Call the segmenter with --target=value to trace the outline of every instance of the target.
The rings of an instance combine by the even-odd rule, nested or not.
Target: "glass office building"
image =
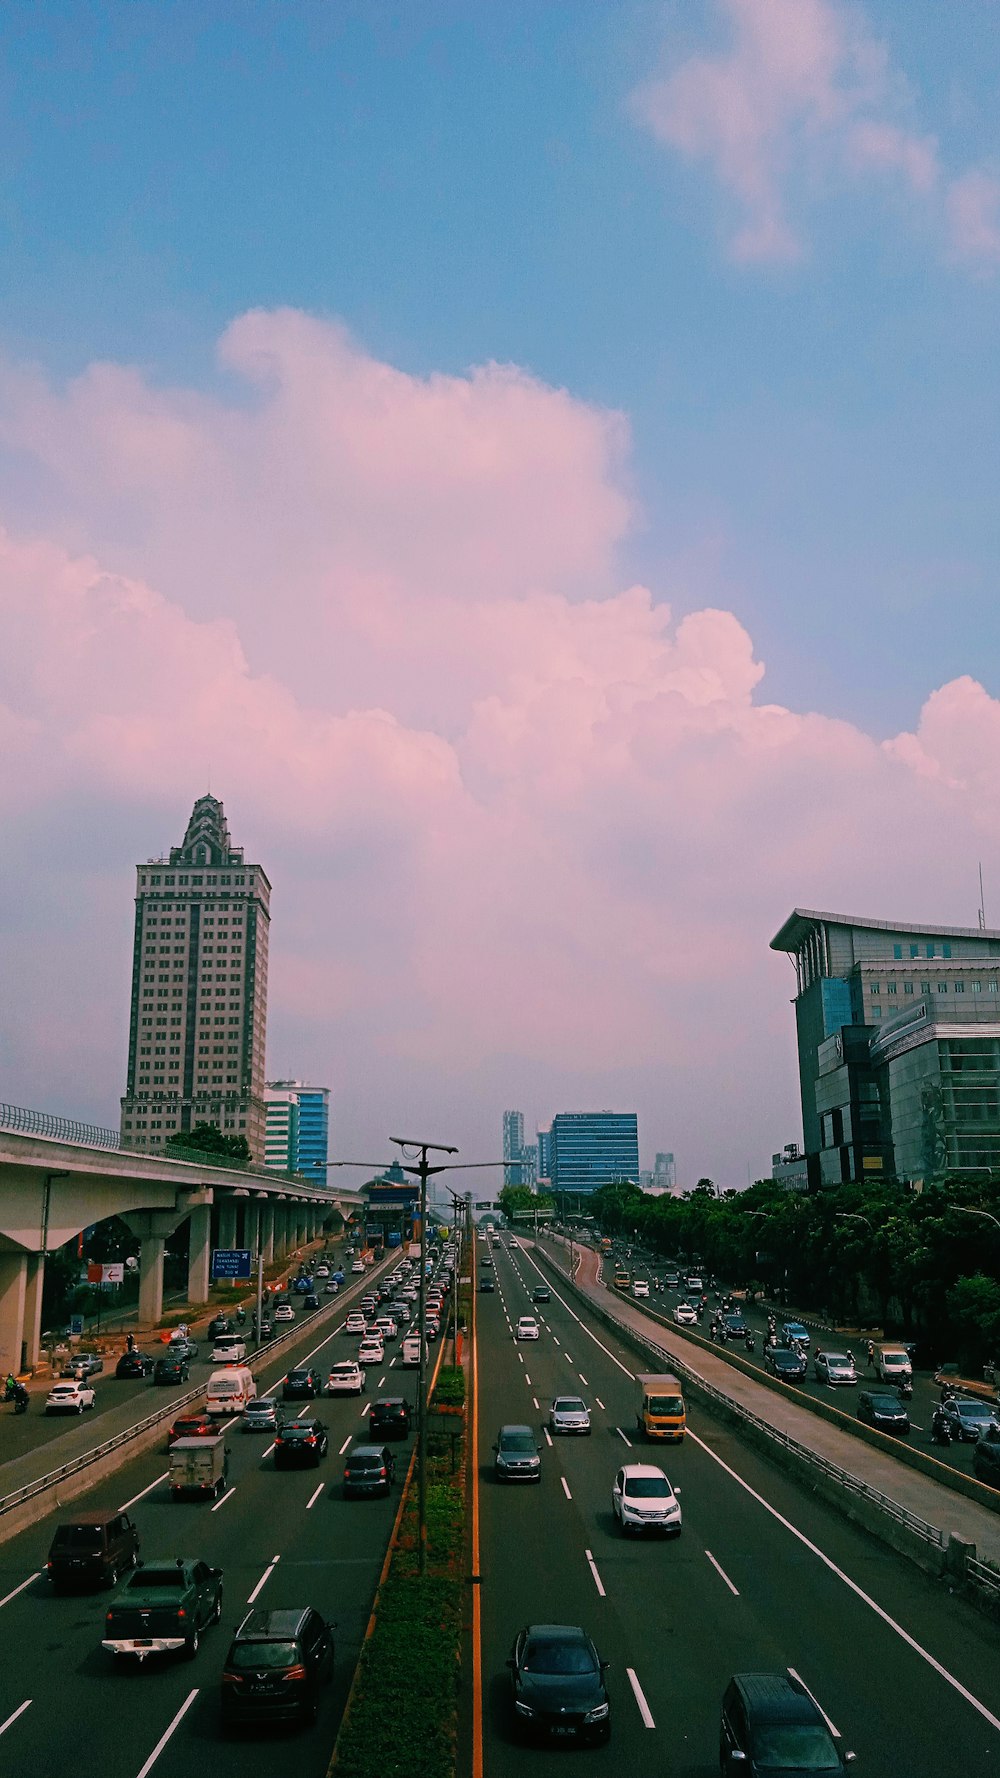
[[[298,1080],[267,1082],[265,1097],[267,1117],[265,1153],[266,1165],[297,1173],[321,1184],[326,1184],[329,1134],[329,1088],[311,1086]]]
[[[636,1113],[600,1112],[559,1113],[553,1118],[549,1146],[550,1179],[555,1191],[587,1192],[618,1180],[638,1181],[639,1167]]]

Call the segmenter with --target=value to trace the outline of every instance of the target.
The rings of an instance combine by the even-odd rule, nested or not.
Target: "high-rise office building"
[[[536,1132],[536,1141],[537,1160],[536,1165],[536,1179],[541,1180],[551,1180],[551,1129]]]
[[[653,1173],[653,1184],[668,1190],[672,1190],[676,1183],[676,1173],[675,1158],[673,1152],[656,1152]]]
[[[326,1184],[329,1134],[329,1088],[311,1086],[298,1080],[280,1080],[267,1083],[265,1090],[266,1114],[266,1165],[292,1171],[313,1179],[320,1184]]]
[[[796,909],[770,943],[793,957],[797,976],[795,1001],[805,1158],[810,1188],[884,1175],[915,1183],[965,1171],[1000,1170],[1000,932],[984,929],[915,926]]]
[[[138,865],[127,1086],[121,1105],[121,1130],[124,1147],[158,1150],[172,1134],[204,1122],[247,1139],[253,1159],[263,1161],[265,1144],[264,1065],[266,1026],[270,883],[262,867],[245,863],[243,850],[232,846],[221,802],[209,795],[196,801],[182,844],[163,857]]]
[[[519,1185],[524,1183],[522,1161],[522,1155],[524,1143],[524,1121],[522,1112],[514,1110],[508,1110],[503,1113],[503,1141],[504,1185]]]
[[[637,1115],[602,1111],[586,1113],[560,1113],[553,1118],[551,1130],[550,1176],[555,1191],[590,1191],[618,1180],[638,1180]]]

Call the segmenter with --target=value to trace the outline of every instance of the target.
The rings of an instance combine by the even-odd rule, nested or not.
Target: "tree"
[[[168,1137],[165,1147],[169,1149],[207,1154],[233,1161],[249,1161],[251,1157],[249,1145],[245,1136],[226,1135],[217,1125],[203,1122],[198,1124],[190,1131],[179,1131]]]
[[[522,1185],[505,1185],[498,1194],[497,1201],[501,1211],[508,1221],[512,1222],[520,1218],[532,1216],[536,1211],[550,1213],[554,1209],[553,1198],[536,1195],[530,1188]]]

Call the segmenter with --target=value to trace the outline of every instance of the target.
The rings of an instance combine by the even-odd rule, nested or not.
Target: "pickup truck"
[[[168,1477],[172,1498],[177,1501],[190,1494],[221,1496],[228,1485],[228,1451],[222,1433],[213,1435],[180,1437],[170,1445]]]
[[[198,1559],[181,1557],[141,1563],[112,1599],[107,1611],[101,1647],[116,1657],[131,1656],[141,1662],[155,1654],[181,1651],[188,1659],[196,1656],[202,1630],[221,1620],[223,1592],[222,1571]]]

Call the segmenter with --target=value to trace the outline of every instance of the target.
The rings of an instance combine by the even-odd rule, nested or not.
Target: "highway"
[[[293,1731],[295,1772],[303,1778],[324,1778],[361,1642],[400,1493],[398,1482],[389,1498],[345,1501],[341,1496],[339,1452],[367,1434],[363,1416],[370,1394],[385,1386],[414,1399],[414,1372],[396,1373],[391,1344],[382,1370],[369,1372],[366,1398],[324,1399],[314,1409],[330,1430],[330,1455],[317,1469],[275,1471],[268,1439],[229,1427],[231,1489],[216,1503],[173,1503],[167,1490],[164,1447],[133,1461],[92,1492],[0,1547],[0,1768],[54,1778],[68,1769],[78,1778],[187,1778],[206,1769],[223,1778],[270,1766],[290,1737],[287,1729],[262,1732],[269,1749],[264,1755],[246,1737],[224,1737],[217,1718],[220,1675],[230,1635],[253,1596],[262,1605],[313,1605],[335,1625],[336,1665],[316,1726]],[[138,1525],[144,1559],[195,1555],[224,1570],[223,1623],[205,1634],[195,1661],[168,1659],[115,1669],[100,1644],[108,1593],[54,1596],[42,1572],[54,1525],[78,1508],[128,1506]],[[355,1353],[357,1341],[340,1333],[345,1310],[294,1353],[294,1362],[314,1359],[320,1368]],[[287,1354],[266,1373],[267,1392],[273,1393],[292,1358]],[[410,1444],[399,1444],[399,1476],[404,1472]]]
[[[801,1676],[865,1772],[884,1778],[944,1778],[995,1769],[1000,1761],[1000,1682],[993,1625],[808,1495],[704,1412],[689,1408],[690,1431],[683,1448],[635,1445],[636,1358],[544,1273],[529,1250],[493,1241],[498,1294],[478,1297],[478,1334],[484,1771],[487,1778],[522,1778],[552,1770],[553,1751],[524,1745],[511,1731],[505,1661],[517,1630],[530,1620],[582,1623],[610,1662],[613,1727],[610,1745],[579,1757],[608,1772],[705,1778],[718,1770],[719,1705],[733,1671],[792,1669]],[[623,1460],[659,1462],[680,1492],[685,1526],[678,1541],[624,1539],[609,1507],[612,1477]],[[494,1482],[491,1447],[500,1423],[526,1420],[537,1428],[544,1473],[539,1486]],[[593,1435],[548,1443],[542,1428],[554,1393],[579,1390],[593,1410]],[[532,1311],[542,1326],[538,1343],[515,1343],[510,1325]],[[529,1291],[540,1281],[552,1289],[552,1303],[533,1310]]]

